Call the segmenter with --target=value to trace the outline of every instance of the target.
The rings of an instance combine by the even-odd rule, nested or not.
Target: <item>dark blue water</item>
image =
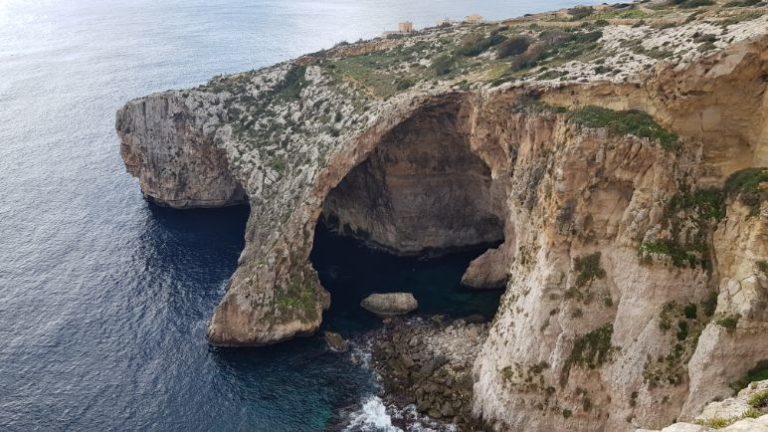
[[[479,247],[434,258],[400,257],[368,248],[363,242],[347,237],[336,236],[321,224],[316,231],[315,244],[311,258],[323,285],[332,293],[332,304],[324,319],[324,327],[351,336],[378,327],[381,321],[358,305],[370,293],[411,292],[419,303],[417,313],[424,316],[446,315],[450,318],[460,318],[472,315],[482,315],[490,321],[497,309],[501,291],[473,291],[460,285],[460,280],[470,261],[485,251],[488,247]]]
[[[177,212],[154,208],[142,200],[136,181],[125,174],[113,128],[115,111],[128,99],[156,91],[200,84],[215,74],[252,69],[351,39],[373,36],[408,18],[421,27],[444,17],[459,18],[476,12],[493,19],[575,4],[572,0],[548,0],[536,2],[481,0],[469,3],[457,0],[412,1],[404,0],[227,0],[100,0],[0,0],[0,430],[209,430],[310,431],[324,429],[340,408],[356,402],[370,391],[367,373],[341,357],[327,354],[318,338],[304,339],[264,350],[214,351],[204,342],[206,320],[220,297],[240,251],[247,209]],[[435,287],[460,273],[454,264],[425,265],[421,271],[393,264],[403,272],[388,287]],[[329,318],[327,325],[350,332],[371,325],[356,311]],[[353,289],[343,279],[338,289]]]

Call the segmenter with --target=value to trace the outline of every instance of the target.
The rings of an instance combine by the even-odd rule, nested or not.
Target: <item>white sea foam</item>
[[[388,413],[382,399],[377,396],[371,396],[365,401],[360,409],[352,414],[350,424],[344,429],[345,431],[378,432],[404,432],[403,430],[392,425],[392,419]]]
[[[366,398],[360,409],[351,413],[349,425],[343,431],[348,432],[456,432],[456,425],[441,423],[419,414],[414,405],[409,405],[404,408],[400,409],[393,405],[386,406],[380,397],[373,395]],[[404,429],[393,424],[393,420],[404,427]]]

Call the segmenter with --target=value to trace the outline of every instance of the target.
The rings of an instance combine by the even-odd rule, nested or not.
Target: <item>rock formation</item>
[[[665,428],[660,432],[710,432],[717,430],[728,432],[768,432],[768,381],[763,380],[751,383],[734,397],[728,398],[722,401],[716,401],[708,404],[696,418],[694,423],[676,423]],[[637,432],[654,432],[646,429],[638,429]]]
[[[372,353],[373,367],[381,377],[381,381],[387,393],[387,399],[401,406],[415,404],[418,410],[433,418],[451,421],[464,430],[478,426],[472,416],[472,364],[474,356],[487,336],[488,324],[468,324],[461,320],[448,323],[443,322],[442,317],[437,316],[428,320],[416,319],[392,322],[376,336]]]
[[[411,312],[417,309],[418,305],[417,301],[411,293],[388,293],[384,294],[372,294],[365,298],[361,303],[361,307],[381,317],[403,315]]]
[[[748,1],[691,9],[693,0],[673,4],[646,3],[540,15],[497,23],[442,26],[397,39],[381,39],[345,45],[261,70],[217,78],[195,90],[166,92],[131,101],[118,114],[117,125],[127,169],[139,179],[143,193],[156,202],[176,207],[228,205],[247,199],[251,206],[244,252],[208,328],[210,343],[223,346],[260,346],[315,332],[330,301],[308,259],[317,221],[321,218],[374,245],[403,255],[503,242],[473,262],[464,279],[468,285],[482,287],[506,284],[504,297],[473,367],[472,414],[497,430],[560,431],[626,431],[667,426],[676,419],[692,419],[710,400],[731,395],[730,386],[767,358],[768,302],[768,201],[763,182],[768,181],[768,18],[765,7]]]

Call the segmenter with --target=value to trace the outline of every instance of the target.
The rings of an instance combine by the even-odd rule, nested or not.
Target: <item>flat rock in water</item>
[[[342,353],[347,351],[349,347],[349,342],[344,339],[340,334],[334,332],[326,331],[324,334],[324,338],[329,349],[334,352]]]
[[[369,295],[361,303],[361,307],[381,317],[393,316],[406,314],[417,309],[418,303],[414,296],[410,293],[404,293],[388,293],[382,294],[378,293]]]

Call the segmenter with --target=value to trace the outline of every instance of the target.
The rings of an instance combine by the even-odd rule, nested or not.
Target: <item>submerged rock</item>
[[[386,293],[384,294],[377,293],[367,296],[361,303],[361,307],[381,317],[403,315],[411,312],[417,309],[418,303],[414,296],[410,293]]]
[[[349,348],[349,342],[343,338],[340,334],[329,331],[324,332],[324,338],[329,349],[334,352],[341,353],[346,352]]]

